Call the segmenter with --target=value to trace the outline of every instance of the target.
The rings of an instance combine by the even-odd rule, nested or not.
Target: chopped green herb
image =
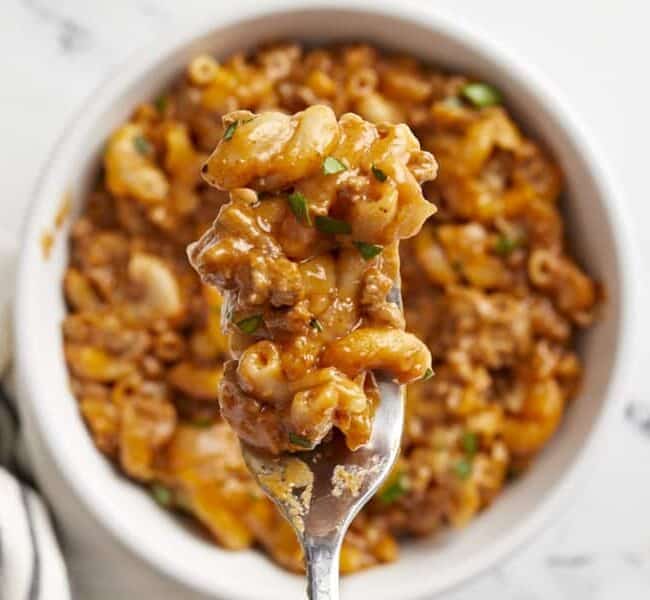
[[[502,103],[502,97],[498,90],[488,84],[476,82],[477,83],[470,83],[464,86],[461,91],[461,94],[477,108],[482,108]]]
[[[197,417],[191,421],[193,426],[199,428],[205,428],[209,427],[214,423],[214,419],[209,417]]]
[[[369,260],[373,258],[382,252],[383,248],[381,245],[377,245],[359,241],[355,241],[354,244],[357,248],[362,256],[365,260]]]
[[[431,367],[427,368],[423,375],[421,379],[421,381],[426,381],[433,377],[434,373],[432,369]]]
[[[467,431],[463,433],[461,440],[461,444],[464,451],[469,455],[474,455],[478,451],[479,443],[478,437],[475,433],[470,431]]]
[[[382,489],[378,495],[380,501],[386,505],[393,503],[408,492],[409,486],[408,478],[404,473],[400,472]]]
[[[288,435],[290,443],[305,448],[311,449],[313,444],[308,438],[304,437],[290,431]]]
[[[291,209],[297,220],[308,226],[312,225],[311,217],[310,216],[307,198],[300,192],[294,192],[286,196]]]
[[[323,172],[325,175],[336,174],[346,170],[347,166],[338,159],[329,155],[323,162]]]
[[[377,180],[381,182],[385,182],[387,178],[387,175],[380,169],[374,165],[372,165],[371,169],[373,174]]]
[[[496,253],[502,256],[507,256],[511,253],[518,247],[519,247],[520,243],[517,239],[512,238],[502,235],[497,240],[495,244],[494,249]]]
[[[148,140],[142,136],[136,136],[133,141],[136,151],[142,155],[147,156],[151,153],[152,147]]]
[[[325,216],[319,216],[321,215],[315,217],[315,225],[318,230],[324,233],[335,234],[350,234],[352,230],[350,224],[344,221]]]
[[[454,469],[455,473],[459,478],[464,480],[468,478],[471,474],[472,470],[472,465],[471,461],[466,458],[462,458],[455,464]]]
[[[160,113],[164,113],[166,109],[168,104],[168,100],[167,96],[162,95],[164,96],[160,96],[154,101],[155,106]]]
[[[235,132],[235,131],[239,124],[239,123],[238,119],[229,124],[224,133],[223,138],[224,141],[229,141],[233,136]]]
[[[243,332],[247,334],[252,334],[259,328],[263,321],[263,318],[261,314],[256,314],[241,320],[236,323],[237,327]]]
[[[309,323],[310,327],[314,329],[319,332],[323,332],[323,328],[320,322],[316,318],[312,318]]]
[[[157,503],[166,508],[170,507],[172,500],[172,492],[166,487],[158,483],[153,483],[150,488],[152,494]]]

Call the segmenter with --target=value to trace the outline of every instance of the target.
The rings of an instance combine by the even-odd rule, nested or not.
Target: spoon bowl
[[[338,599],[339,557],[343,538],[352,520],[376,492],[389,473],[399,453],[404,417],[405,396],[404,387],[378,375],[377,382],[381,400],[377,406],[370,441],[356,451],[351,451],[346,445],[341,435],[334,435],[332,439],[309,451],[273,456],[242,442],[243,456],[252,474],[265,492],[292,525],[304,550],[308,582],[307,591],[309,600],[334,600]]]

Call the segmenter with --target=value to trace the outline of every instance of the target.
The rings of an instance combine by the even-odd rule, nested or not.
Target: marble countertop
[[[61,129],[109,69],[168,26],[211,13],[222,0],[3,0],[0,30],[0,162],[3,166],[0,184],[0,231],[16,238],[35,176]],[[646,180],[649,131],[650,79],[635,61],[650,54],[650,39],[646,30],[650,5],[634,0],[548,0],[540,4],[512,0],[436,0],[441,9],[489,32],[555,80],[595,135],[627,193],[627,209],[631,211],[643,267],[650,268],[650,234],[641,225],[650,214]],[[615,400],[617,404],[606,448],[589,483],[573,507],[529,545],[495,569],[445,596],[449,600],[491,599],[508,600],[642,600],[650,596],[650,385],[642,369],[650,360],[650,347],[639,349],[626,396]],[[650,318],[641,314],[639,332],[650,331]]]

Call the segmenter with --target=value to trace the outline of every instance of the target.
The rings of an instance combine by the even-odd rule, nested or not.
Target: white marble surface
[[[168,26],[214,12],[222,0],[4,0],[0,1],[0,155],[0,229],[16,237],[35,175],[64,123],[111,68]],[[647,189],[650,85],[644,58],[650,57],[650,44],[647,28],[650,10],[643,0],[550,0],[534,3],[511,0],[436,0],[441,9],[486,30],[555,79],[600,142],[628,194],[627,208],[633,213],[642,263],[647,272],[650,266],[650,235],[642,225],[650,218],[650,202]],[[445,597],[450,600],[490,599],[509,600],[642,600],[650,597],[650,421],[644,428],[629,406],[650,404],[650,385],[643,370],[650,358],[649,347],[639,350],[626,397],[618,399],[608,444],[590,484],[569,512],[509,561]],[[650,319],[642,316],[638,332],[649,331]],[[74,573],[82,572],[82,564],[75,565]]]

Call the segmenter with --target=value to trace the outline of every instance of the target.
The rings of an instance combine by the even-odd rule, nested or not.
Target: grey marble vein
[[[24,8],[42,22],[54,27],[57,35],[57,39],[60,49],[65,53],[69,53],[80,52],[88,49],[92,44],[92,37],[91,33],[87,28],[68,16],[63,14],[57,10],[55,3],[47,3],[40,0],[21,0]]]
[[[155,18],[161,21],[169,21],[171,17],[170,13],[158,3],[141,0],[137,3],[137,8],[141,14],[147,17]]]
[[[639,431],[650,438],[650,404],[632,399],[626,406],[625,411],[625,417],[628,423],[635,427]]]
[[[594,562],[594,557],[587,554],[563,555],[550,555],[546,557],[545,563],[547,567],[554,568],[578,568],[587,566]]]

